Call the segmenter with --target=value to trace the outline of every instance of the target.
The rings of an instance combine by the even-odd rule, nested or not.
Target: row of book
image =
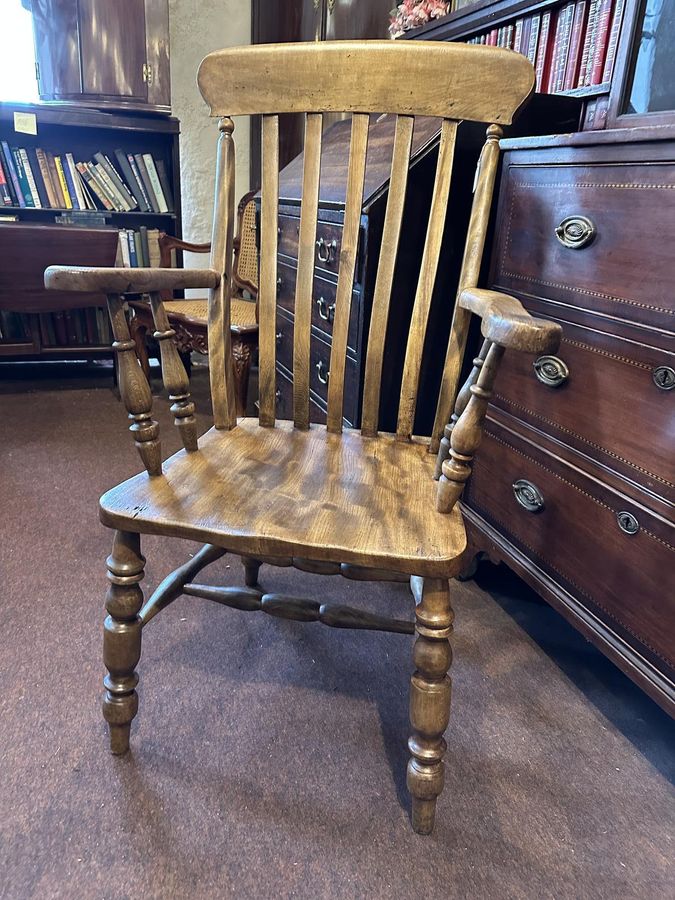
[[[114,159],[103,152],[96,152],[90,161],[76,162],[72,153],[55,154],[41,148],[10,146],[7,141],[0,141],[0,207],[38,208],[72,210],[102,210],[118,212],[140,211],[147,213],[168,213],[173,211],[174,201],[165,161],[149,153],[135,154],[127,153],[120,149],[114,151]]]
[[[536,91],[544,93],[554,93],[603,84],[610,81],[615,59],[625,0],[570,0],[556,9],[517,19],[513,22],[472,38],[469,43],[504,47],[525,55],[536,68]]]
[[[120,229],[118,233],[118,247],[116,265],[127,267],[160,267],[160,254],[159,241],[160,231],[156,229],[149,229],[145,226],[141,226],[138,230],[126,229]]]
[[[37,314],[40,342],[43,347],[78,346],[98,347],[111,345],[113,338],[107,312],[104,308],[93,307],[89,308]],[[0,311],[0,341],[21,343],[32,340],[31,323],[29,316],[18,312]]]

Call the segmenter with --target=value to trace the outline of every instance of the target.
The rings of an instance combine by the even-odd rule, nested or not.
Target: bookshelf
[[[536,69],[538,93],[577,97],[583,102],[580,130],[593,130],[606,128],[612,98],[619,91],[626,63],[622,50],[624,33],[633,27],[640,10],[641,0],[477,0],[465,3],[455,1],[449,14],[405,33],[404,38],[428,40],[457,41],[506,47],[529,57]]]
[[[14,150],[24,151],[35,183],[38,205],[28,205],[24,181],[18,180],[25,204],[21,206],[11,173],[7,173],[12,184],[0,185],[0,243],[10,245],[13,230],[34,226],[36,240],[54,245],[54,257],[48,261],[57,264],[65,261],[57,257],[64,246],[81,243],[83,247],[102,229],[119,233],[112,245],[119,244],[117,264],[157,264],[158,254],[153,243],[160,231],[181,237],[181,203],[179,173],[179,122],[174,118],[162,115],[110,112],[64,103],[34,104],[0,104],[0,138],[2,173],[8,167],[5,148],[9,148],[17,177],[20,169]],[[67,314],[65,324],[52,296],[46,290],[41,298],[32,293],[29,303],[20,290],[8,298],[6,285],[5,296],[0,297],[0,355],[1,359],[89,358],[111,354],[106,316],[100,314],[105,299],[101,296],[99,309],[90,302],[79,309],[62,297]],[[150,196],[144,180],[142,197],[139,183],[130,184],[114,151],[121,151],[123,156],[151,158],[163,175],[161,207],[168,211],[160,212],[159,191]],[[72,169],[77,163],[84,164],[88,172],[100,153],[110,162],[122,183],[112,194],[109,183],[103,196],[90,186],[87,194],[84,177]],[[65,189],[75,195],[70,209],[59,173],[39,167],[38,148],[44,162],[50,155],[61,160],[64,179],[68,153],[72,157]],[[66,243],[57,241],[60,228],[70,234]],[[138,253],[129,259],[130,239]],[[60,194],[55,186],[55,177],[59,179]],[[51,174],[49,191],[45,181]],[[79,224],[62,224],[69,219]]]

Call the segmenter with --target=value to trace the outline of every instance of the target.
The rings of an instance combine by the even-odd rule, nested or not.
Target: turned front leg
[[[140,551],[140,538],[138,534],[117,531],[114,538],[112,552],[106,561],[110,585],[106,597],[106,608],[108,615],[104,624],[104,662],[109,674],[104,679],[103,715],[109,727],[111,753],[118,755],[128,751],[131,722],[137,713],[138,703],[136,688],[138,677],[135,668],[140,658],[142,622],[138,615],[143,603],[143,594],[139,584],[144,575],[145,560]]]
[[[153,335],[159,344],[164,385],[172,402],[171,409],[175,423],[179,430],[184,447],[188,452],[197,451],[197,425],[195,415],[195,405],[190,396],[188,375],[173,338],[176,332],[171,327],[159,293],[153,291],[150,295],[152,312],[156,330]]]
[[[412,797],[412,824],[414,831],[420,834],[430,834],[434,825],[436,802],[444,786],[444,754],[447,746],[443,736],[449,721],[451,693],[451,680],[447,674],[452,658],[449,636],[452,630],[453,613],[450,605],[448,580],[444,579],[413,579],[417,581],[416,638],[413,654],[415,670],[411,680],[410,705],[410,722],[413,731],[408,743],[411,754],[407,772],[407,784]]]

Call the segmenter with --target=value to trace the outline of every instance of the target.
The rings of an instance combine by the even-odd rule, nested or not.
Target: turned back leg
[[[412,826],[417,833],[430,834],[434,825],[436,802],[444,786],[444,756],[446,745],[443,735],[449,720],[451,692],[451,681],[447,674],[452,658],[449,636],[452,630],[453,613],[450,604],[448,579],[426,579],[413,579],[413,590],[416,601],[416,638],[413,654],[415,670],[411,680],[410,705],[410,718],[412,733],[408,743],[411,754],[407,774],[407,782],[412,798]]]

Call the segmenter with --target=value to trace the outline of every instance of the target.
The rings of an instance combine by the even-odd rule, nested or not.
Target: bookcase
[[[179,173],[179,122],[174,118],[161,115],[108,112],[71,104],[0,104],[0,245],[9,245],[10,229],[34,225],[36,241],[51,241],[56,229],[43,227],[56,224],[81,236],[83,247],[91,235],[102,228],[117,231],[120,236],[117,264],[126,265],[157,264],[158,256],[152,237],[161,231],[181,237],[181,203]],[[2,298],[0,318],[0,358],[38,359],[42,357],[85,358],[111,354],[106,317],[92,309],[67,309],[68,322],[64,324],[51,296],[45,291],[43,303],[32,294],[29,312],[23,312],[20,289],[15,300]],[[144,159],[156,166],[149,186],[142,176],[139,183],[130,164]],[[102,185],[106,174],[99,169],[106,160],[113,170]],[[85,173],[99,179],[92,184],[85,179]],[[61,263],[57,249],[51,263]],[[125,158],[130,169],[122,168]]]
[[[465,42],[500,46],[520,52],[531,60],[536,71],[538,93],[559,94],[582,98],[583,109],[580,130],[596,130],[608,127],[608,115],[619,107],[619,96],[628,75],[628,69],[634,65],[635,48],[626,46],[645,11],[645,0],[473,0],[454,0],[448,15],[405,33],[406,38]]]

